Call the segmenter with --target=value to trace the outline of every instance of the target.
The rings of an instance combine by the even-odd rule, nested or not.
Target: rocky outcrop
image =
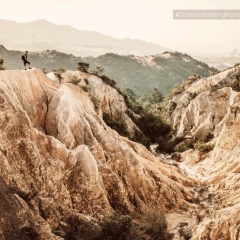
[[[103,81],[100,77],[79,71],[69,71],[67,70],[61,73],[61,83],[71,83],[73,80],[75,85],[81,88],[90,93],[90,98],[94,102],[95,99],[95,109],[103,119],[103,113],[107,114],[116,121],[122,122],[125,126],[129,136],[133,137],[137,134],[141,134],[141,131],[132,120],[129,116],[129,112],[137,118],[141,117],[129,110],[126,104],[123,95],[118,92],[117,88],[113,88],[108,84]],[[51,72],[47,74],[49,78],[58,83],[59,83],[59,80],[54,73],[55,72]]]
[[[239,66],[234,67],[223,71],[206,79],[196,79],[185,89],[180,93],[172,97],[167,104],[168,109],[175,104],[175,109],[172,111],[171,118],[176,131],[176,136],[186,138],[181,144],[189,145],[189,142],[195,142],[207,135],[211,134],[212,138],[205,142],[203,148],[211,144],[212,148],[207,151],[189,150],[181,154],[182,158],[179,166],[187,176],[197,179],[199,188],[196,191],[196,197],[199,204],[198,221],[193,230],[193,240],[210,239],[236,240],[240,238],[240,217],[239,204],[240,200],[239,187],[239,171],[240,167],[239,142],[239,125],[240,93],[238,88],[240,72]]]
[[[88,92],[84,92],[81,88],[68,83],[60,85],[51,80],[39,70],[29,70],[25,71],[0,71],[0,172],[1,176],[0,187],[2,199],[0,207],[5,209],[0,215],[4,222],[0,227],[0,232],[2,239],[20,239],[22,233],[31,239],[31,235],[38,239],[63,239],[71,230],[73,218],[77,224],[93,219],[89,216],[95,217],[114,209],[126,213],[142,212],[150,208],[162,207],[167,212],[176,209],[186,209],[192,198],[189,187],[194,184],[194,180],[185,178],[176,167],[164,163],[157,158],[144,147],[121,136],[106,125],[101,116],[101,112],[96,110]],[[90,86],[101,96],[101,103],[105,102],[113,114],[119,113],[123,114],[125,107],[121,96],[117,96],[117,92],[106,86],[102,87],[97,77],[89,77]],[[11,208],[11,214],[16,216],[14,233],[19,235],[9,237],[8,230],[14,223],[6,211]]]

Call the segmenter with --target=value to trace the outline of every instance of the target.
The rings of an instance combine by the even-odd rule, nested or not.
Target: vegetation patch
[[[4,64],[4,60],[2,59],[0,59],[0,70],[5,70],[5,67],[3,66]]]
[[[124,94],[125,92],[125,96],[127,107],[140,116],[137,119],[131,111],[126,112],[128,115],[139,128],[142,131],[143,135],[138,137],[138,138],[133,140],[143,144],[147,147],[149,147],[151,143],[155,143],[159,144],[157,151],[169,152],[173,152],[173,145],[170,141],[172,129],[170,125],[163,120],[160,115],[155,113],[156,109],[160,108],[163,100],[163,95],[158,91],[155,87],[151,92],[150,96],[145,96],[137,97],[131,89],[125,89]]]
[[[58,68],[53,70],[55,76],[59,81],[59,83],[61,83],[63,78],[62,75],[62,74],[66,72],[66,70],[62,68]]]
[[[201,141],[197,141],[197,142],[193,144],[195,150],[197,150],[201,153],[200,154],[206,153],[214,149],[214,144],[209,143],[205,143]]]
[[[124,136],[129,137],[129,136],[126,125],[123,121],[119,120],[118,121],[112,118],[109,113],[104,112],[103,115],[103,119],[106,124],[110,127],[116,131],[121,135]]]
[[[97,225],[93,223],[80,221],[73,217],[69,220],[68,229],[66,229],[67,233],[64,237],[61,233],[60,236],[67,240],[132,240],[170,240],[171,236],[167,230],[167,224],[165,216],[162,211],[157,210],[155,211],[147,211],[142,215],[138,216],[138,219],[133,219],[133,217],[129,215],[125,215],[117,211],[105,214],[101,219]]]
[[[79,85],[79,86],[82,90],[86,92],[90,92],[91,90],[90,86],[88,85],[81,85],[83,84]]]
[[[97,94],[92,93],[90,96],[90,98],[94,105],[95,110],[98,111],[99,110],[100,102],[99,96],[95,95]]]
[[[81,78],[77,77],[79,76],[73,75],[68,75],[68,82],[73,84],[76,85],[81,81]]]
[[[78,69],[77,67],[78,70],[83,72],[88,73],[89,63],[83,62],[78,62]]]

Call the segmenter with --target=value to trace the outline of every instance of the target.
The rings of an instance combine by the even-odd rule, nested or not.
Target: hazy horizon
[[[235,49],[239,49],[240,34],[236,31],[240,20],[173,20],[173,10],[178,9],[240,9],[240,2],[236,0],[230,2],[215,0],[210,2],[206,0],[194,2],[189,0],[178,1],[176,0],[169,1],[157,0],[151,0],[151,2],[144,0],[139,1],[135,0],[126,1],[95,0],[64,0],[60,1],[54,0],[48,1],[44,0],[40,1],[33,1],[27,0],[23,2],[16,2],[11,0],[4,2],[0,10],[1,18],[18,22],[29,22],[43,19],[52,23],[62,25],[69,25],[81,30],[94,31],[120,39],[125,38],[138,39],[149,42],[178,51],[190,53],[220,53],[229,52]]]

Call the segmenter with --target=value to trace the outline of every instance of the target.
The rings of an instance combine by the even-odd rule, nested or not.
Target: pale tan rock
[[[66,72],[62,73],[62,78],[61,82],[66,83],[70,82],[73,77],[77,78],[79,81],[76,86],[89,86],[89,92],[99,99],[100,102],[99,107],[99,115],[102,116],[103,112],[109,114],[114,120],[120,121],[124,123],[130,136],[134,138],[135,134],[141,132],[140,130],[127,114],[127,111],[131,113],[135,118],[139,118],[139,116],[131,111],[131,110],[127,108],[124,98],[116,89],[103,82],[101,78],[97,76],[82,72],[78,71],[70,71],[66,70]],[[52,72],[47,75],[54,81],[58,81]]]
[[[205,79],[200,79],[195,82],[188,88],[180,94],[171,98],[168,104],[170,106],[172,101],[177,103],[176,107],[172,114],[172,120],[178,136],[186,136],[190,139],[198,139],[205,134],[209,132],[215,136],[209,143],[214,144],[214,149],[208,153],[202,154],[195,150],[189,150],[181,154],[183,162],[179,164],[182,173],[196,180],[205,190],[196,192],[196,196],[199,201],[199,221],[194,228],[191,240],[210,239],[237,240],[240,238],[239,231],[240,224],[239,205],[240,200],[239,183],[240,156],[239,152],[240,144],[239,140],[240,132],[239,110],[240,108],[240,93],[233,90],[226,82],[231,83],[231,80],[239,76],[239,66],[223,71],[218,74]],[[189,98],[189,92],[198,94],[193,99]],[[224,85],[222,79],[227,79]]]
[[[178,208],[186,209],[191,203],[192,196],[189,189],[194,184],[193,180],[186,178],[179,173],[177,168],[161,162],[143,146],[120,136],[105,124],[90,98],[89,94],[77,86],[66,84],[59,85],[48,78],[39,70],[30,70],[26,71],[0,71],[0,175],[6,183],[25,205],[25,210],[34,223],[33,228],[39,235],[40,239],[52,240],[59,239],[71,229],[70,219],[76,219],[77,222],[88,221],[86,216],[100,214],[116,209],[126,213],[135,213],[160,206],[168,212]],[[101,92],[103,99],[106,92],[105,100],[111,108],[111,113],[118,115],[123,115],[127,105],[120,101],[122,97],[117,95],[117,91],[105,86],[100,89],[102,84],[98,78],[94,77],[93,81],[98,81],[97,89]],[[20,217],[19,224],[19,229],[31,225]],[[0,234],[4,235],[4,231],[0,228]],[[55,236],[54,232],[58,232],[59,236]]]

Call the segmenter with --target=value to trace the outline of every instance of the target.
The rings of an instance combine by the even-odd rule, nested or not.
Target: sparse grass
[[[100,74],[102,74],[104,70],[104,68],[100,66],[96,66],[96,68],[92,70],[91,74],[98,76],[100,76]]]
[[[65,73],[67,71],[63,68],[57,68],[52,70],[54,71],[52,72],[57,72],[61,74]]]
[[[156,209],[154,210],[150,210],[144,213],[142,217],[141,218],[142,223],[142,227],[144,231],[147,235],[149,235],[155,240],[169,240],[171,239],[171,235],[167,232],[167,223],[166,218],[162,210],[160,209]]]
[[[100,100],[99,96],[95,95],[97,94],[92,93],[90,96],[90,98],[94,105],[95,110],[98,111],[99,109],[100,104]]]
[[[198,150],[200,154],[206,153],[214,149],[214,144],[209,143],[205,143],[201,141],[197,141],[197,142],[193,144],[195,150]]]
[[[86,92],[90,92],[91,90],[90,86],[88,85],[82,85],[82,83],[79,87],[84,91]]]
[[[60,84],[62,81],[62,77],[63,79],[62,74],[66,72],[66,70],[62,68],[58,68],[53,70],[55,76],[59,81]]]
[[[70,75],[69,73],[68,78],[68,82],[73,84],[76,85],[81,81],[81,79],[75,75]]]

